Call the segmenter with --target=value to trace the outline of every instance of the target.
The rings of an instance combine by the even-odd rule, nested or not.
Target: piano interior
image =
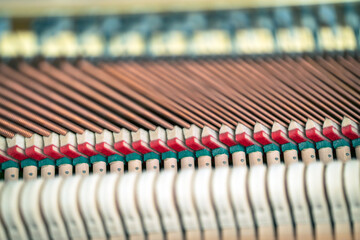
[[[260,0],[206,0],[152,0],[94,0],[88,1],[0,0],[0,239],[54,239],[207,240],[223,239],[268,240],[308,239],[360,240],[360,3],[356,1]]]

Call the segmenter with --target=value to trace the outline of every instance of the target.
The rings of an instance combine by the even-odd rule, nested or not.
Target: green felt
[[[278,145],[274,144],[270,144],[263,146],[265,154],[266,153],[270,151],[280,151],[280,149]]]
[[[197,158],[203,156],[210,156],[211,158],[211,153],[210,151],[206,149],[201,149],[203,150],[196,151],[195,154]]]
[[[318,142],[316,144],[316,149],[318,150],[324,148],[332,148],[332,146],[331,142],[330,142],[326,140]]]
[[[263,152],[263,150],[260,146],[256,145],[252,145],[247,147],[246,148],[246,154],[252,153],[255,152]]]
[[[314,144],[312,142],[306,141],[305,142],[299,143],[298,146],[299,146],[299,150],[301,151],[305,149],[311,148],[315,148]]]
[[[185,157],[194,157],[194,153],[188,150],[184,150],[186,151],[182,151],[178,153],[178,155],[179,159],[181,159]]]
[[[228,151],[226,149],[222,148],[217,148],[212,150],[212,154],[214,157],[218,155],[224,154],[229,155]]]
[[[176,152],[168,151],[169,152],[162,153],[162,160],[164,160],[170,158],[176,158],[178,161],[177,154]]]
[[[341,139],[333,141],[333,147],[336,148],[346,146],[350,147],[350,143],[347,141],[343,139]]]
[[[43,166],[50,165],[55,165],[55,161],[51,159],[47,158],[44,159],[39,161],[39,168]]]
[[[20,162],[21,168],[23,168],[29,166],[36,166],[36,167],[38,166],[38,162],[36,160],[28,158],[29,159],[25,159]]]
[[[56,162],[56,166],[59,166],[63,164],[73,164],[71,159],[70,159],[66,157],[62,157],[64,158],[57,159]]]
[[[90,159],[90,163],[92,164],[98,162],[103,162],[107,163],[107,158],[105,156],[98,154],[97,155],[91,156]]]
[[[150,160],[152,159],[156,159],[160,161],[160,155],[156,153],[152,152],[144,154],[144,161]]]
[[[123,156],[116,154],[112,155],[107,157],[109,158],[107,159],[108,163],[111,163],[115,161],[120,161],[124,162],[125,158]]]
[[[282,145],[281,146],[282,152],[284,152],[288,150],[297,150],[297,148],[296,144],[292,143],[287,143]]]
[[[19,164],[18,163],[11,160],[4,162],[1,164],[1,169],[4,170],[8,169],[9,168],[19,168]]]
[[[138,160],[142,161],[142,155],[141,155],[137,153],[133,153],[126,155],[126,162],[128,162],[134,160]]]
[[[73,159],[73,164],[74,166],[78,164],[86,163],[90,165],[89,159],[85,157],[81,156]]]
[[[229,149],[230,153],[233,154],[235,152],[243,151],[244,153],[245,149],[242,145],[237,144],[239,145],[237,145],[231,146]]]
[[[353,147],[356,147],[360,145],[360,138],[352,140]]]

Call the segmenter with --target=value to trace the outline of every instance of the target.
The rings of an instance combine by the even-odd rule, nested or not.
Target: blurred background
[[[241,1],[229,0],[222,1],[206,0],[187,0],[177,1],[155,0],[151,1],[141,0],[126,1],[98,0],[85,1],[59,0],[36,0],[32,1],[18,0],[9,1],[0,0],[0,54],[2,58],[10,58],[18,56],[29,58],[40,55],[50,58],[64,56],[69,58],[77,56],[90,57],[176,56],[231,55],[267,54],[317,52],[352,51],[359,49],[359,1],[340,1],[282,0],[278,1],[270,0]]]

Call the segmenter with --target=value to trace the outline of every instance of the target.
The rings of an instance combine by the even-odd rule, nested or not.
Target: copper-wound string
[[[89,112],[88,116],[91,120],[96,121],[98,124],[107,128],[111,128],[115,131],[120,131],[120,128],[115,125],[107,120],[99,116],[102,116],[114,120],[118,120],[117,116],[106,109],[87,98],[83,96],[77,92],[70,89],[65,86],[58,81],[56,81],[45,75],[35,68],[25,63],[21,63],[17,66],[21,72],[27,75],[36,81],[58,92],[68,99],[71,99],[80,105],[87,108],[95,113]],[[136,127],[133,128],[136,129]]]
[[[120,114],[111,113],[110,115],[105,115],[112,121],[124,127],[129,129],[136,128],[133,124],[124,119],[118,116],[124,116],[129,118],[135,122],[145,127],[145,128],[154,129],[154,125],[147,121],[138,117],[137,115],[130,111],[116,104],[115,102],[96,91],[84,84],[71,77],[47,63],[43,62],[39,64],[39,68],[46,73],[58,81],[89,98],[87,99],[92,99],[102,105]]]
[[[8,120],[4,118],[0,117],[0,126],[1,126],[14,132],[18,133],[23,136],[26,137],[31,137],[33,134],[33,132],[27,129],[22,126],[17,124],[12,121]]]
[[[12,138],[16,135],[15,134],[14,132],[7,129],[1,126],[0,127],[0,135],[7,138]]]
[[[113,76],[114,76],[116,80],[129,87],[137,91],[143,95],[150,99],[159,106],[163,107],[164,110],[169,109],[174,113],[175,113],[180,117],[184,118],[184,120],[194,123],[199,126],[199,127],[204,125],[198,118],[194,118],[187,113],[187,111],[182,111],[180,106],[164,95],[160,94],[156,89],[149,85],[147,85],[140,79],[133,75],[129,73],[129,71],[124,70],[122,66],[118,66],[117,64],[101,64],[102,68],[107,72]],[[186,127],[190,127],[189,123],[184,122]],[[181,123],[180,126],[184,126]]]
[[[87,119],[74,113],[82,113],[86,116],[88,112],[84,109],[80,107],[72,102],[52,91],[41,86],[41,84],[36,84],[36,82],[28,81],[22,81],[21,84],[26,85],[26,88],[19,84],[15,82],[5,78],[0,75],[0,84],[3,83],[8,88],[17,93],[30,99],[40,105],[44,108],[48,108],[57,113],[69,119],[90,130],[96,132],[102,132],[102,128],[95,124],[87,120]],[[41,95],[34,91],[28,90],[34,88],[43,94]],[[59,105],[62,104],[72,110],[71,111]],[[14,75],[12,79],[16,79],[16,75]],[[1,80],[6,80],[2,82]]]
[[[0,136],[13,137],[15,133],[28,137],[35,133],[46,136],[53,132],[64,135],[69,131],[82,134],[86,128],[99,134],[105,129],[118,133],[122,127],[135,132],[139,127],[149,130],[155,130],[157,126],[171,130],[176,124],[187,129],[192,123],[200,127],[208,126],[216,131],[224,124],[233,129],[239,122],[252,129],[257,121],[269,128],[276,122],[286,127],[292,119],[303,126],[309,118],[321,124],[327,117],[339,125],[345,115],[357,123],[360,117],[360,63],[357,57],[347,55],[332,56],[328,55],[312,57],[305,55],[293,57],[288,56],[278,57],[233,57],[154,59],[142,59],[92,62],[87,60],[79,60],[75,64],[65,60],[53,64],[46,60],[32,64],[19,60],[10,67],[4,63],[0,63]]]
[[[157,116],[153,113],[152,112],[147,110],[129,99],[124,98],[124,104],[125,104],[135,111],[140,113],[140,111],[143,115],[153,119],[155,121],[167,128],[172,129],[173,126],[169,123],[163,119]],[[81,62],[79,65],[81,69],[90,74],[92,74],[99,79],[103,80],[108,79],[107,82],[115,82],[115,81],[112,76],[109,75],[104,72],[100,69],[95,66],[93,66],[89,63],[85,62]],[[129,89],[129,95],[138,100],[149,106],[153,106],[156,110],[158,108],[153,104]],[[161,112],[166,114],[171,115],[170,113],[166,112]],[[121,88],[123,86],[118,86],[117,89]],[[175,118],[176,120],[176,116],[171,116]],[[125,91],[127,90],[122,90]]]
[[[171,83],[167,82],[163,83],[167,85],[166,89],[172,89],[173,94],[178,91],[182,93],[181,95],[177,94],[177,96],[181,98],[186,102],[194,107],[196,112],[200,113],[201,111],[203,117],[214,124],[220,126],[222,121],[227,125],[231,126],[231,124],[227,122],[226,118],[220,118],[218,114],[214,113],[214,109],[212,109],[208,106],[204,106],[199,99],[199,94],[197,89],[192,86],[187,88],[185,87],[186,83],[182,80],[180,85],[180,78],[179,81],[172,81]],[[151,74],[154,79],[159,79],[163,80],[165,79],[169,79],[169,77],[163,75],[162,71],[156,71],[153,66],[147,67],[149,64],[143,64],[147,71],[148,71],[146,75]]]
[[[7,104],[5,105],[14,111],[19,110],[20,113],[24,113],[28,110],[31,110],[31,113],[36,113],[36,118],[41,119],[38,121],[45,121],[48,119],[52,121],[57,123],[65,128],[77,133],[83,133],[84,129],[70,121],[51,111],[33,102],[29,99],[27,99],[7,89],[0,87],[0,91],[2,95],[13,102],[5,101],[1,101],[0,104]],[[18,105],[14,104],[17,103]],[[57,133],[61,134],[60,132]]]
[[[214,89],[205,88],[203,84],[194,76],[190,77],[190,76],[169,64],[165,61],[162,61],[161,64],[152,64],[158,69],[162,70],[165,75],[166,73],[170,77],[174,75],[182,82],[185,81],[189,85],[193,85],[190,87],[196,87],[198,90],[199,88],[197,96],[201,102],[204,106],[209,105],[215,108],[223,114],[228,117],[226,120],[233,123],[233,121],[237,122],[241,122],[245,124],[248,124],[235,114],[233,113],[240,113],[237,111],[231,111],[231,106],[229,109],[229,105],[220,100],[217,93]],[[252,122],[249,118],[243,116],[244,120]]]
[[[26,109],[22,108],[19,106],[1,97],[0,98],[0,105],[7,108],[12,112],[15,112],[27,118],[27,121],[32,121],[39,124],[40,126],[44,126],[50,130],[62,135],[65,135],[67,132],[67,130],[58,125],[39,116],[31,112]]]

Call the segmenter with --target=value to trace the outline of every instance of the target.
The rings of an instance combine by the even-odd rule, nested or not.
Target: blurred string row
[[[57,57],[61,56],[72,57],[78,56],[93,57],[162,56],[236,55],[258,54],[348,51],[357,51],[360,47],[360,38],[359,3],[340,4],[311,6],[299,6],[217,11],[134,14],[122,15],[61,16],[21,18],[22,17],[0,17],[0,56],[4,58],[21,56],[30,58],[39,55],[47,57]]]

